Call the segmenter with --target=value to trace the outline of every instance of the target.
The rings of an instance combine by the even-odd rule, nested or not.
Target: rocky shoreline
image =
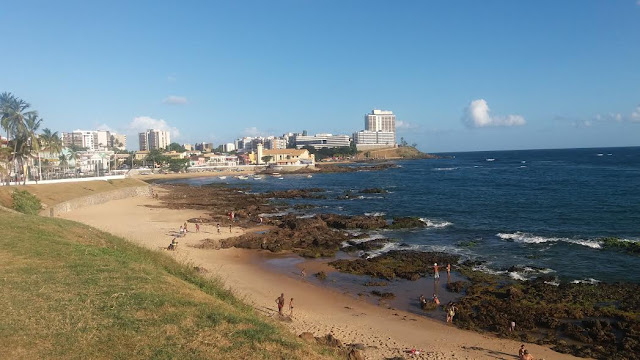
[[[433,262],[455,264],[454,270],[467,279],[447,284],[447,290],[461,294],[454,324],[462,328],[495,333],[500,336],[552,346],[555,351],[602,359],[637,359],[640,352],[640,285],[627,283],[604,284],[587,284],[555,283],[555,279],[542,275],[532,281],[517,281],[506,276],[492,275],[477,271],[478,261],[460,262],[459,256],[443,253],[394,250],[372,258],[356,258],[359,253],[378,249],[389,242],[388,238],[365,241],[366,233],[354,234],[353,230],[363,231],[390,228],[408,228],[426,225],[416,218],[397,218],[388,220],[380,216],[349,216],[334,214],[324,214],[301,218],[290,214],[281,216],[264,217],[265,231],[247,234],[220,242],[219,246],[266,250],[273,252],[292,252],[304,257],[333,257],[340,251],[352,253],[354,258],[331,261],[329,264],[339,271],[391,281],[398,278],[413,280],[433,275]],[[272,214],[284,210],[285,206],[274,203],[272,199],[321,198],[323,189],[292,190],[251,195],[246,189],[215,185],[195,187],[183,185],[161,185],[169,192],[161,198],[165,207],[178,209],[185,208],[207,210],[209,217],[189,220],[193,222],[214,222],[226,226],[232,223],[227,215],[232,210],[235,214],[234,226],[253,227],[260,219],[259,214]],[[205,240],[199,246],[204,248],[218,246]],[[516,330],[510,333],[508,324],[516,320]],[[380,297],[393,297],[390,293],[378,291]]]

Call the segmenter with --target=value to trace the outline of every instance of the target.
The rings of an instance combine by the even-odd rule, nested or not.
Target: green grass
[[[280,325],[258,314],[223,287],[219,280],[202,277],[192,267],[178,263],[165,254],[141,248],[122,239],[81,224],[64,220],[0,212],[0,273],[2,319],[0,323],[0,346],[4,358],[37,359],[81,359],[90,358],[129,359],[133,358],[156,359],[309,359],[335,358],[330,350],[302,343]]]

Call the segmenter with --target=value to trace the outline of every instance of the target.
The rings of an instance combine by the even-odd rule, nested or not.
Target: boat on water
[[[219,179],[224,180],[228,177],[226,176],[219,176]]]
[[[312,178],[312,175],[308,175],[305,177],[309,178]]]
[[[243,180],[247,180],[248,178],[249,177],[245,176],[239,175],[241,176],[237,176],[237,178]]]
[[[492,162],[496,160],[493,158],[487,158],[486,161],[488,162]]]
[[[261,176],[253,176],[253,179],[258,180],[260,180],[264,178]]]
[[[281,176],[277,178],[281,180],[285,178]]]
[[[271,176],[275,177],[279,177],[282,175],[279,173],[275,172],[270,174],[272,175]]]

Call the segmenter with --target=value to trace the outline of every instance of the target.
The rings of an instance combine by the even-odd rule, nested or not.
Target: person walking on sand
[[[184,236],[184,232],[185,234],[183,226],[180,226],[179,233],[181,237]]]
[[[217,233],[220,234],[220,225],[218,222],[217,227]]]
[[[281,316],[283,315],[283,312],[282,312],[285,302],[285,298],[283,293],[281,293],[280,297],[276,298],[275,301],[278,307],[278,311]]]
[[[290,312],[290,317],[293,317],[294,302],[294,298],[292,298],[291,297],[289,306]]]
[[[232,233],[232,226],[230,223],[229,228],[229,233]]]
[[[200,229],[199,223],[197,223],[195,224],[196,232],[199,233]]]

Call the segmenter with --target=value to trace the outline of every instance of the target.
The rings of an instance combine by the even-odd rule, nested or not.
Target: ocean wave
[[[311,214],[306,214],[295,217],[299,219],[303,219],[312,218],[314,217],[318,214],[313,213],[309,213]]]
[[[443,228],[452,225],[452,223],[447,221],[436,220],[432,220],[427,218],[420,218],[421,221],[427,225],[427,227],[439,228]]]
[[[437,168],[431,169],[434,171],[451,171],[456,170],[459,168],[457,167],[446,167],[442,168]]]
[[[533,268],[526,266],[522,268],[515,270],[498,270],[492,269],[483,264],[484,265],[478,265],[473,267],[471,270],[478,271],[492,275],[506,275],[515,280],[522,281],[527,281],[538,276],[539,275],[552,273],[557,271],[549,268]]]
[[[591,278],[586,278],[588,279],[576,280],[571,281],[571,283],[576,284],[590,284],[594,285],[600,282],[600,280],[598,280]]]
[[[346,241],[342,243],[342,247],[345,247],[350,246],[348,242],[356,243],[357,244],[363,243],[375,240],[387,238],[384,235],[380,234],[373,234],[363,238],[353,239]]]
[[[513,233],[499,233],[495,235],[504,240],[510,240],[515,242],[531,244],[537,244],[551,242],[562,242],[571,243],[588,247],[596,249],[600,249],[602,246],[601,242],[593,240],[577,239],[564,238],[554,237],[548,237],[538,236],[531,234],[520,232]]]
[[[366,216],[383,216],[387,214],[384,212],[368,212],[363,214]]]
[[[376,257],[393,250],[412,251],[435,252],[440,252],[444,253],[461,255],[464,258],[468,258],[472,255],[469,250],[446,245],[436,245],[414,244],[410,244],[394,242],[390,242],[385,244],[382,248],[368,252],[366,258],[368,259]]]

